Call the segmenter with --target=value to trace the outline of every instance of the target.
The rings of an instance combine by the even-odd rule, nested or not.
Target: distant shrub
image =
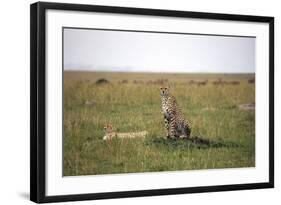
[[[96,82],[97,85],[101,85],[110,83],[107,79],[101,78],[100,80],[99,78]]]

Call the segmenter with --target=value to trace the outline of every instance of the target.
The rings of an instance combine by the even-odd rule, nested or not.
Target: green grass
[[[64,72],[64,176],[142,172],[148,172],[221,168],[246,167],[255,167],[255,112],[251,110],[238,110],[237,105],[247,103],[255,103],[255,85],[248,83],[247,79],[254,76],[249,74],[239,75],[205,74],[160,74],[128,73],[108,73]],[[161,113],[161,103],[159,89],[160,85],[145,83],[151,80],[168,79],[172,93],[176,98],[185,115],[192,123],[191,140],[168,140],[164,138],[165,132],[163,117]],[[108,141],[101,140],[104,135],[103,128],[105,123],[111,123],[117,132],[130,132],[148,130],[149,136],[144,139],[119,139]],[[241,84],[235,85],[214,86],[211,82],[219,78],[226,80],[238,80]],[[209,79],[208,84],[204,86],[188,85],[190,79],[197,80]],[[111,83],[103,85],[96,85],[95,81],[100,78],[106,78]],[[142,80],[144,84],[134,84],[133,80]],[[86,105],[85,101],[92,101],[94,105]],[[119,83],[123,80],[130,81],[125,84]]]

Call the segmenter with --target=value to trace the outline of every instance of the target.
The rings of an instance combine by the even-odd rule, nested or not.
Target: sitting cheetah
[[[104,135],[103,140],[110,140],[114,138],[142,138],[147,137],[145,136],[149,133],[146,131],[136,132],[120,133],[114,132],[111,124],[106,124],[104,128],[105,132],[105,137]]]
[[[184,135],[185,139],[190,137],[191,129],[190,123],[186,120],[181,110],[177,105],[175,97],[171,95],[168,87],[161,87],[160,90],[162,105],[162,113],[164,114],[164,118],[165,126],[167,133],[167,138],[177,138],[181,136],[179,135]]]

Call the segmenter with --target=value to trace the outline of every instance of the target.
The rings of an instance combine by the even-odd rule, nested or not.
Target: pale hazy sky
[[[71,70],[115,71],[150,72],[206,72],[229,73],[251,73],[255,72],[255,38],[247,37],[232,37],[199,35],[173,34],[134,32],[75,29],[68,28],[64,30],[64,70]]]

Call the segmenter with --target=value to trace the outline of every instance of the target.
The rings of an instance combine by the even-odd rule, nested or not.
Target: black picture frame
[[[75,4],[55,3],[39,2],[31,5],[30,10],[30,200],[38,203],[86,200],[108,199],[112,198],[135,197],[161,195],[180,194],[204,192],[210,192],[251,189],[270,188],[274,188],[274,17],[256,16],[210,13],[179,11],[136,8],[116,7]],[[46,9],[74,11],[80,11],[137,15],[144,15],[165,17],[195,18],[200,19],[210,19],[236,21],[260,22],[269,24],[269,110],[269,181],[261,183],[237,184],[184,188],[178,188],[130,191],[99,193],[78,194],[70,195],[46,196],[46,168],[46,135],[45,119],[46,115],[46,83],[45,78],[46,70],[45,65],[46,61],[45,56],[45,51],[46,47],[45,42],[46,32],[45,28],[46,24]]]

